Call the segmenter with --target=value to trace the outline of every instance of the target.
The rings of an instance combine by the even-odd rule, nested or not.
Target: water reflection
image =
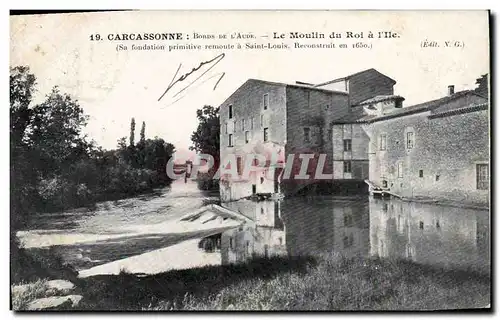
[[[340,198],[292,199],[286,200],[282,207],[285,224],[287,228],[288,253],[293,256],[312,254],[331,251],[341,252],[347,256],[367,255],[369,244],[367,198]]]
[[[259,202],[245,201],[228,203],[226,207],[236,211],[252,219],[255,223],[247,223],[235,229],[224,232],[221,236],[221,256],[222,264],[236,263],[243,262],[249,259],[257,257],[266,257],[286,255],[286,229],[281,217],[280,202],[266,201]]]
[[[490,266],[489,245],[489,220],[487,211],[451,207],[420,203],[414,203],[392,200],[370,199],[370,254],[387,257],[410,259],[419,263],[435,265],[449,268],[472,269],[486,273]]]
[[[337,252],[347,256],[379,256],[384,258],[409,259],[420,263],[450,268],[470,269],[481,272],[488,272],[490,267],[489,242],[489,215],[487,211],[383,199],[343,197],[345,198],[301,198],[259,202],[239,201],[223,205],[252,219],[255,223],[247,223],[219,235],[219,239],[213,239],[210,247],[220,250],[223,264],[243,262],[253,257],[261,256],[286,255],[296,256],[316,254],[323,252]]]

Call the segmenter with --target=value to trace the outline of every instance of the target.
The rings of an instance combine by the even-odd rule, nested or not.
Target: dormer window
[[[402,100],[396,100],[395,103],[395,108],[402,108]]]

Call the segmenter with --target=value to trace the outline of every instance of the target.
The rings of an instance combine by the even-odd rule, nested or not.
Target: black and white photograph
[[[486,10],[465,11],[203,10],[140,10],[120,11],[13,14],[9,15],[10,151],[10,309],[14,311],[136,311],[149,312],[208,311],[430,311],[491,310],[492,281],[491,226],[490,12]]]

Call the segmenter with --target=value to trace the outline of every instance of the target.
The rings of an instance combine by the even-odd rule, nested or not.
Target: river
[[[384,258],[409,259],[420,263],[447,268],[471,270],[488,274],[490,267],[490,224],[489,211],[400,201],[396,199],[386,200],[366,196],[346,197],[324,196],[289,198],[278,201],[255,201],[243,200],[222,205],[250,218],[254,222],[245,224],[229,219],[221,219],[211,216],[182,221],[178,219],[188,213],[193,212],[207,204],[217,202],[218,194],[198,190],[195,182],[178,180],[168,187],[147,195],[122,200],[99,203],[94,210],[78,209],[56,214],[43,214],[26,230],[18,233],[23,245],[31,250],[53,251],[75,267],[84,276],[119,272],[123,269],[133,273],[156,273],[174,269],[192,268],[198,266],[242,262],[256,256],[289,255],[293,256],[321,254],[325,252],[334,252],[347,256],[378,256]]]

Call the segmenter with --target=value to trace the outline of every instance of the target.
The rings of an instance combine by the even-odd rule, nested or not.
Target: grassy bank
[[[47,296],[46,292],[48,288],[46,284],[48,282],[44,279],[38,280],[25,284],[19,283],[15,286],[11,286],[11,304],[13,310],[26,310],[29,303],[39,298],[43,298]],[[17,289],[22,286],[24,286],[23,290]]]
[[[231,285],[217,293],[201,299],[187,294],[179,306],[167,301],[161,302],[150,309],[157,310],[173,309],[192,310],[426,310],[482,307],[489,304],[489,278],[465,272],[447,271],[424,267],[410,262],[357,259],[353,260],[335,257],[324,257],[314,266],[310,266],[304,274],[288,272],[267,280],[258,278]]]
[[[124,273],[116,276],[98,276],[83,280],[79,285],[85,298],[79,308],[94,310],[142,310],[151,311],[174,310],[426,310],[486,307],[490,302],[490,277],[465,271],[453,271],[433,268],[410,262],[373,259],[351,259],[330,255],[315,260],[309,258],[305,259],[274,258],[268,260],[258,259],[246,265],[207,267],[188,270],[169,272],[152,276],[137,276]]]

